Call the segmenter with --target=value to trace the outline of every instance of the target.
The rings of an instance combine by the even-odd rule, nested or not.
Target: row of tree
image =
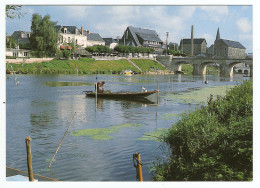
[[[154,49],[150,48],[139,47],[127,46],[122,45],[118,45],[113,49],[116,51],[120,53],[153,53],[154,51]]]

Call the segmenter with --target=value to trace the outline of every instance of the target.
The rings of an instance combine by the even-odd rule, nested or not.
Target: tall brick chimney
[[[191,31],[191,56],[193,56],[194,46],[193,32],[193,26],[192,24]]]
[[[81,35],[83,35],[84,28],[82,26],[81,29]]]

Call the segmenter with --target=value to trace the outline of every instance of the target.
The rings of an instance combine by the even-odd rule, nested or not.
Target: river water
[[[27,171],[25,139],[29,135],[31,139],[33,171],[34,173],[64,181],[136,181],[136,173],[133,163],[133,154],[137,152],[141,154],[143,166],[143,175],[144,181],[151,181],[151,165],[162,153],[160,147],[162,143],[152,140],[140,139],[147,133],[161,129],[170,128],[172,124],[176,122],[178,117],[173,114],[178,114],[186,110],[192,110],[198,105],[172,100],[167,96],[175,94],[181,94],[194,89],[222,85],[234,85],[247,78],[238,75],[231,79],[217,76],[207,76],[208,84],[203,83],[204,78],[200,76],[174,75],[135,75],[131,76],[119,75],[85,75],[81,76],[73,75],[18,75],[15,82],[15,76],[7,76],[6,81],[6,96],[7,100],[6,117],[6,157],[7,166],[21,170]],[[95,98],[86,98],[83,91],[94,89],[93,85],[97,80],[106,82],[104,89],[114,91],[141,91],[142,85],[148,90],[153,90],[157,88],[157,78],[160,92],[158,102],[157,95],[150,96],[148,102],[101,99],[96,102]],[[76,113],[71,126],[52,164],[50,172],[48,166],[75,112]],[[81,130],[93,130],[92,135],[76,135],[71,133]],[[19,79],[19,85],[14,84]],[[110,134],[102,134],[108,132]]]

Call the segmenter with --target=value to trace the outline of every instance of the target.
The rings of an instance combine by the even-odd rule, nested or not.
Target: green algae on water
[[[234,85],[225,85],[223,86],[215,86],[202,88],[198,90],[194,90],[190,92],[184,93],[178,95],[174,94],[167,96],[167,98],[177,100],[181,102],[193,104],[206,104],[208,99],[211,96],[209,95],[213,95],[213,99],[216,99],[217,96],[225,96],[227,90],[228,90],[234,87]]]
[[[160,139],[164,133],[165,135],[169,129],[157,128],[159,129],[157,129],[154,131],[149,131],[148,133],[144,133],[144,135],[140,138],[136,139],[138,140],[147,141],[155,141],[160,142]]]
[[[99,140],[107,140],[115,138],[109,134],[111,134],[117,132],[119,132],[121,128],[130,127],[134,129],[138,128],[139,127],[144,125],[140,124],[130,124],[129,123],[125,124],[112,126],[108,128],[99,128],[89,129],[85,129],[74,131],[71,132],[70,135],[75,136],[86,136],[91,138],[96,141]]]
[[[167,113],[163,114],[161,117],[160,115],[160,119],[167,120],[172,120],[174,118],[178,117],[179,114],[174,113],[170,114],[172,113]]]

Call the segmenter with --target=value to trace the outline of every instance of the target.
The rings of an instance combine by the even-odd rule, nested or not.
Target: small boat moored
[[[109,92],[97,93],[97,97],[100,98],[100,97],[105,98],[112,98],[117,99],[115,98],[124,99],[130,99],[143,98],[158,92],[158,90],[152,90],[154,91],[140,92]],[[96,93],[91,91],[88,91],[84,93],[87,95],[85,96],[90,97],[96,97]]]

